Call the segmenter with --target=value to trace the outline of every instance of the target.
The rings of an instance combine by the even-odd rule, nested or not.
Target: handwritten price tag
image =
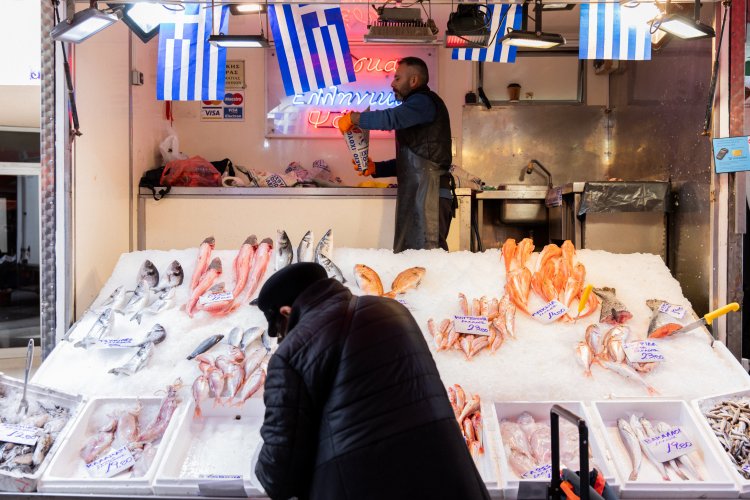
[[[454,330],[459,333],[490,336],[488,321],[487,317],[481,316],[470,316],[456,315],[454,318]]]
[[[126,445],[92,462],[85,465],[90,476],[95,477],[111,477],[134,466],[135,460]]]
[[[231,474],[199,474],[199,478],[204,479],[232,480],[237,479],[242,479],[243,475]]]
[[[0,441],[4,442],[8,442],[25,445],[34,445],[37,441],[39,437],[38,433],[39,429],[33,426],[18,425],[12,424],[0,424]]]
[[[655,436],[643,439],[643,442],[651,452],[655,459],[660,462],[666,462],[693,451],[695,447],[688,437],[680,427],[675,427],[670,430]]]
[[[553,300],[532,314],[533,318],[542,323],[550,323],[555,321],[569,310],[564,304],[563,304],[556,300]]]
[[[224,301],[228,301],[233,300],[234,297],[232,292],[222,292],[220,293],[211,293],[202,295],[199,299],[199,304],[204,305]]]
[[[660,312],[665,313],[677,319],[682,319],[686,312],[685,307],[671,304],[664,302],[660,305],[659,310]]]
[[[741,469],[744,472],[750,474],[750,464],[746,464],[742,466]]]
[[[133,337],[126,337],[128,338],[110,339],[99,339],[96,345],[103,348],[122,348],[131,347],[135,346]]]
[[[640,341],[623,344],[623,346],[626,356],[630,362],[638,363],[645,362],[660,362],[665,360],[664,356],[661,352],[657,343],[653,341]]]
[[[400,303],[409,310],[412,311],[416,310],[413,306],[403,299],[401,299],[397,298],[396,301]]]
[[[547,479],[551,479],[551,464],[546,464],[535,468],[523,474],[522,477],[524,479],[536,479],[540,478]]]

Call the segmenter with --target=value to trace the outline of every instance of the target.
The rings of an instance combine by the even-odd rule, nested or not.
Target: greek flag
[[[579,59],[630,60],[651,60],[651,38],[649,25],[646,21],[637,22],[628,20],[627,16],[623,16],[623,9],[619,3],[600,3],[596,4],[581,4],[580,22]]]
[[[268,5],[268,12],[285,92],[287,96],[352,82],[356,79],[341,10],[339,6],[302,4]]]
[[[226,55],[226,49],[211,45],[207,40],[212,33],[212,23],[216,17],[220,20],[213,29],[215,34],[227,33],[228,23],[228,5],[211,8],[196,4],[186,4],[183,11],[175,13],[168,22],[160,24],[157,72],[157,99],[189,101],[200,100],[216,100],[224,98]]]
[[[490,35],[492,40],[487,48],[477,48],[453,49],[452,55],[452,59],[461,60],[509,63],[515,63],[517,47],[499,43],[499,41],[507,32],[508,28],[516,29],[520,29],[522,21],[522,5],[518,4],[506,5],[491,4],[486,6],[491,14],[491,22]]]

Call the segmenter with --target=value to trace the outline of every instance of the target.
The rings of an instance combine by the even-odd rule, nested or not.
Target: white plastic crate
[[[259,431],[264,418],[265,408],[261,398],[252,397],[241,407],[214,406],[209,400],[201,406],[203,417],[194,418],[194,401],[190,403],[176,430],[176,438],[171,442],[154,480],[154,493],[158,495],[172,495],[195,496],[202,495],[201,490],[209,491],[213,484],[243,489],[248,496],[263,494],[252,468],[252,459],[262,441]]]
[[[536,422],[550,424],[550,408],[556,404],[572,412],[585,420],[589,429],[589,442],[592,456],[589,461],[589,468],[597,467],[615,493],[619,490],[619,484],[603,447],[593,430],[592,420],[582,402],[520,402],[498,402],[494,403],[496,418],[498,444],[497,449],[501,478],[503,485],[504,498],[516,499],[522,483],[542,483],[549,484],[549,480],[519,478],[511,468],[508,459],[499,429],[499,423],[504,420],[516,421],[519,415],[525,412],[531,414]],[[560,418],[561,426],[564,419]]]
[[[658,400],[632,399],[634,400],[598,401],[593,403],[593,417],[601,430],[621,485],[620,494],[621,498],[736,498],[738,494],[737,488],[717,455],[714,447],[710,445],[698,422],[686,403],[680,400]],[[639,414],[653,422],[663,421],[672,426],[680,426],[691,440],[696,450],[687,455],[697,469],[703,480],[694,479],[682,480],[670,472],[671,481],[664,481],[654,466],[643,456],[638,478],[633,481],[629,480],[632,464],[624,444],[622,442],[617,424],[617,418],[627,418],[634,413]]]
[[[744,397],[750,398],[750,390],[736,392],[716,395],[704,398],[696,399],[691,402],[692,407],[698,416],[701,429],[706,435],[708,440],[715,449],[717,454],[737,486],[740,494],[740,498],[750,498],[750,480],[746,479],[737,469],[727,453],[715,435],[703,413],[712,408],[721,401],[740,399]]]
[[[500,466],[497,451],[497,441],[499,432],[493,403],[482,402],[480,409],[482,420],[482,440],[484,453],[474,462],[492,498],[501,498],[503,486],[501,483]]]
[[[112,415],[116,412],[135,408],[139,402],[143,405],[138,420],[140,428],[151,423],[157,415],[164,398],[148,397],[146,398],[94,398],[89,401],[76,420],[65,442],[42,477],[38,487],[40,492],[62,493],[144,495],[153,493],[152,484],[156,472],[170,440],[174,438],[177,423],[182,420],[187,404],[183,401],[175,411],[162,437],[152,443],[158,447],[154,459],[146,474],[140,477],[132,477],[131,471],[126,471],[109,478],[91,477],[86,468],[86,464],[80,456],[80,451],[86,441],[106,420],[108,415]]]
[[[37,489],[38,482],[65,440],[72,427],[78,413],[82,407],[83,399],[81,395],[70,394],[37,384],[28,383],[27,390],[27,399],[29,403],[29,408],[33,409],[36,401],[50,403],[67,408],[70,412],[70,418],[58,435],[43,461],[33,474],[23,474],[4,471],[0,471],[0,491],[32,492]],[[23,389],[23,381],[0,373],[0,388],[5,388],[20,400]]]

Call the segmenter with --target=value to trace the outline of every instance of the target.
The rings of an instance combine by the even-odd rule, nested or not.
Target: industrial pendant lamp
[[[109,3],[107,4],[111,7],[120,9],[122,13],[122,19],[129,28],[142,42],[146,43],[156,36],[159,32],[160,23],[167,21],[171,16],[173,12],[179,9],[179,5],[176,5],[177,8],[169,8],[159,3],[145,1],[137,3],[127,4],[116,7]]]
[[[58,23],[52,30],[50,34],[54,40],[72,43],[78,43],[87,39],[107,27],[117,22],[120,18],[122,14],[118,9],[110,13],[101,12],[96,6],[96,0],[90,1],[90,7],[74,14],[72,17]]]
[[[368,43],[408,43],[423,44],[436,42],[438,29],[431,17],[431,5],[429,14],[425,11],[428,18],[426,22],[422,20],[420,8],[388,7],[384,5],[378,7],[372,6],[379,16],[373,25],[369,24],[369,10],[368,14],[368,33],[363,36],[363,40]],[[423,11],[424,7],[420,1]]]
[[[669,14],[669,8],[670,2],[667,1],[665,14],[658,22],[658,29],[683,39],[692,39],[711,38],[715,37],[715,30],[711,27],[700,22],[700,8],[701,10],[700,0],[695,0],[693,20],[684,15],[676,14]]]
[[[230,6],[230,12],[234,14],[246,14],[255,13],[259,15],[260,29],[260,35],[243,35],[213,34],[213,30],[215,23],[212,22],[212,33],[209,38],[209,43],[221,48],[264,48],[269,46],[268,40],[264,35],[262,22],[260,15],[267,12],[267,4],[262,5],[254,4],[234,4]],[[214,1],[212,0],[210,8],[214,9]]]
[[[518,47],[545,49],[551,48],[565,44],[565,39],[562,35],[555,33],[544,33],[542,30],[542,16],[543,6],[541,0],[535,0],[534,4],[535,8],[534,31],[508,29],[508,31],[500,40],[501,43]]]
[[[445,48],[482,48],[487,47],[490,36],[491,16],[485,4],[481,5],[459,4],[455,12],[450,13],[445,34]]]

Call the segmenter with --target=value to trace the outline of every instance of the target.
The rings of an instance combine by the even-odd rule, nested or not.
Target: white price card
[[[487,316],[474,316],[454,315],[454,330],[459,333],[490,336]]]
[[[544,464],[546,465],[539,466],[523,474],[522,477],[524,479],[540,479],[538,478],[547,479],[551,479],[551,464]]]
[[[4,442],[8,442],[25,445],[34,445],[37,441],[39,437],[38,433],[39,429],[37,427],[31,426],[11,424],[2,423],[0,426],[0,441]]]
[[[99,339],[95,345],[105,348],[121,348],[134,347],[135,345],[133,337],[125,337],[127,338],[109,339]]]
[[[199,474],[199,479],[207,479],[228,480],[241,479],[244,477],[238,474]]]
[[[199,297],[199,301],[200,305],[204,305],[224,301],[229,301],[234,299],[233,292],[222,292],[220,293],[211,293],[205,294]]]
[[[742,466],[741,469],[744,472],[750,474],[750,464],[746,464]]]
[[[659,308],[659,312],[665,313],[677,319],[682,319],[686,312],[685,308],[683,306],[675,305],[665,302],[663,302]]]
[[[665,358],[656,342],[647,340],[645,341],[641,341],[625,343],[623,346],[626,356],[629,361],[634,363],[651,362],[660,362],[665,360]]]
[[[668,431],[642,440],[653,456],[655,460],[662,462],[666,462],[688,453],[694,451],[695,447],[681,427],[677,426]]]
[[[123,446],[86,465],[86,469],[91,477],[111,477],[134,466],[135,460],[127,446]]]
[[[544,323],[550,323],[555,321],[568,311],[568,308],[560,302],[556,300],[552,300],[544,306],[532,314],[532,317],[538,321]]]

